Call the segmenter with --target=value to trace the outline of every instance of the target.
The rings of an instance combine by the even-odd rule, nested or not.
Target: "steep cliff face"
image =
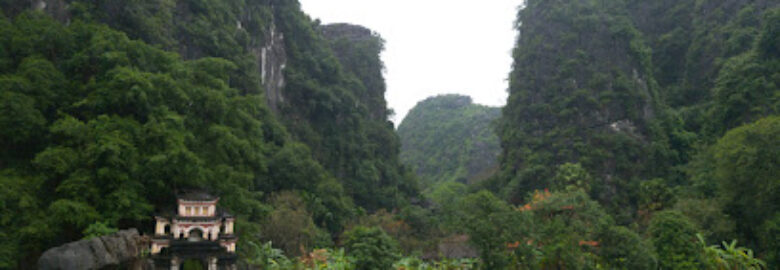
[[[444,95],[429,98],[420,102],[411,110],[398,127],[398,133],[402,141],[401,160],[415,170],[421,181],[428,188],[440,182],[454,181],[472,184],[481,180],[495,172],[497,165],[497,160],[500,150],[498,139],[494,131],[494,122],[500,115],[500,108],[490,107],[472,103],[471,97],[456,95]]]
[[[400,143],[392,124],[388,119],[388,110],[384,99],[385,85],[382,73],[383,67],[379,54],[383,48],[381,38],[367,29],[356,26],[346,26],[347,31],[337,31],[341,26],[321,26],[313,24],[299,13],[284,13],[297,19],[285,19],[286,24],[279,26],[286,33],[298,33],[294,35],[285,34],[289,61],[285,73],[288,83],[284,90],[286,102],[281,110],[285,123],[295,136],[312,147],[315,156],[340,179],[345,182],[345,190],[355,198],[356,203],[370,210],[389,207],[404,194],[408,197],[414,197],[417,192],[416,181],[411,173],[402,166],[398,158]]]
[[[514,53],[514,66],[510,78],[510,94],[499,127],[503,151],[500,175],[489,184],[508,198],[521,202],[527,192],[549,186],[561,163],[579,163],[594,178],[590,195],[611,208],[619,221],[628,221],[638,203],[631,198],[647,180],[655,178],[672,186],[686,180],[679,168],[689,161],[697,140],[706,141],[723,134],[726,130],[774,113],[777,109],[771,93],[776,93],[775,79],[769,74],[776,71],[775,60],[770,57],[758,60],[757,47],[766,28],[775,24],[776,1],[635,1],[631,0],[605,1],[556,0],[552,1],[529,1],[518,17],[519,36]]]
[[[365,86],[365,90],[355,94],[369,109],[372,120],[377,121],[385,121],[388,116],[387,104],[384,98],[386,87],[383,75],[384,66],[379,56],[384,48],[384,40],[376,33],[362,26],[341,23],[337,24],[323,25],[318,28],[322,34],[328,41],[331,48],[345,70],[355,75]]]
[[[634,27],[623,1],[529,1],[519,15],[519,37],[514,54],[514,69],[510,76],[510,95],[501,120],[500,133],[503,148],[502,169],[505,181],[503,193],[514,201],[521,201],[527,191],[546,187],[554,172],[555,165],[570,162],[579,162],[602,180],[592,194],[604,201],[613,201],[621,191],[619,183],[630,179],[643,178],[652,174],[646,165],[652,158],[652,142],[659,139],[652,129],[652,124],[661,105],[653,78],[650,52],[641,33]]]
[[[260,65],[262,82],[264,87],[268,104],[271,110],[278,112],[279,104],[285,101],[282,92],[285,85],[284,72],[287,62],[286,52],[284,46],[284,35],[281,33],[272,25],[265,38],[267,44],[261,48],[259,52],[254,48],[251,49],[253,54],[256,56]]]

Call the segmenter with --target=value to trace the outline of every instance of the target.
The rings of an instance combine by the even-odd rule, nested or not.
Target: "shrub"
[[[390,269],[395,261],[400,258],[398,244],[383,231],[375,227],[370,228],[361,226],[357,226],[351,230],[344,233],[343,238],[345,248],[349,255],[356,258],[356,263],[357,269]]]

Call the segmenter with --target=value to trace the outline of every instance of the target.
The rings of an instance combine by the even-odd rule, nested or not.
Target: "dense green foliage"
[[[370,228],[359,226],[345,232],[343,242],[347,252],[356,258],[356,268],[361,270],[376,269],[390,269],[394,262],[400,258],[398,248],[398,244],[382,230],[376,227]]]
[[[656,84],[652,77],[652,64],[650,50],[643,42],[642,34],[631,24],[624,1],[528,1],[525,9],[521,10],[518,18],[521,34],[514,52],[515,64],[510,79],[510,95],[499,126],[499,134],[503,151],[500,175],[489,187],[513,202],[520,203],[527,192],[549,186],[557,165],[565,163],[578,163],[597,179],[590,187],[590,195],[618,213],[622,223],[631,215],[633,202],[630,183],[668,174],[662,167],[675,159],[675,152],[669,150],[668,139],[657,120],[665,115]]]
[[[445,231],[469,234],[471,245],[478,250],[483,266],[488,269],[656,269],[655,253],[649,244],[636,233],[627,228],[617,225],[598,203],[590,199],[584,191],[573,186],[566,191],[553,192],[539,191],[529,198],[529,204],[514,207],[486,190],[464,196],[454,197],[451,208],[441,210],[455,218],[441,221],[450,224]]]
[[[429,98],[418,103],[407,115],[398,127],[398,133],[402,143],[401,152],[401,161],[414,168],[422,183],[429,186],[439,182],[456,181],[463,183],[474,183],[487,177],[495,171],[497,164],[497,157],[500,151],[497,137],[493,131],[493,121],[500,116],[500,109],[481,105],[473,104],[470,97],[455,95],[443,95]]]
[[[139,1],[49,0],[43,11],[31,9],[30,1],[0,0],[0,203],[0,269],[29,269],[44,250],[70,241],[102,235],[133,226],[150,232],[153,215],[174,206],[176,192],[203,188],[221,197],[220,205],[236,216],[240,258],[250,265],[267,269],[470,269],[775,269],[780,267],[780,147],[780,102],[780,8],[774,0],[751,1],[528,0],[518,15],[518,37],[509,87],[510,96],[496,127],[502,150],[497,167],[491,164],[497,150],[492,123],[498,110],[473,104],[466,96],[439,96],[419,103],[399,128],[404,150],[389,121],[380,57],[385,41],[366,28],[346,25],[323,26],[303,14],[296,0],[147,0]],[[273,97],[264,86],[267,45],[279,40],[286,59],[281,97]],[[444,239],[468,256],[477,253],[480,259],[421,261],[441,255]],[[420,196],[415,175],[402,164],[399,156],[425,180],[427,192]]]
[[[45,12],[27,10],[31,5],[26,1],[0,1],[5,16],[0,17],[0,143],[0,182],[6,187],[0,197],[0,231],[4,240],[0,247],[0,269],[32,265],[44,249],[87,236],[107,233],[117,228],[137,227],[143,230],[151,228],[153,215],[175,205],[175,193],[190,188],[205,189],[221,197],[220,205],[237,216],[241,255],[251,254],[250,244],[281,237],[285,233],[303,235],[280,244],[287,250],[330,245],[348,221],[365,210],[403,208],[416,193],[415,177],[399,163],[400,144],[386,113],[379,55],[380,45],[367,50],[346,45],[342,50],[358,49],[353,61],[365,58],[371,65],[363,67],[379,75],[371,78],[342,66],[310,20],[295,1],[208,1],[68,1],[68,5],[49,5]],[[261,79],[259,52],[275,29],[285,35],[283,46],[287,53],[285,101],[278,112],[269,111]],[[281,228],[261,224],[280,224],[294,220],[296,226]],[[382,112],[371,118],[365,111]]]
[[[373,257],[365,257],[364,261],[360,262],[353,257],[347,254],[344,249],[318,249],[297,258],[288,258],[281,249],[273,249],[271,241],[261,245],[252,244],[252,257],[247,261],[251,266],[274,270],[283,269],[291,269],[343,270],[366,269],[388,269],[411,270],[457,270],[478,269],[479,263],[478,259],[446,259],[438,261],[424,261],[417,257],[405,257],[391,262],[392,266],[387,265],[383,268],[365,268],[358,268],[361,266],[369,266],[379,262]],[[365,235],[364,239],[370,241],[378,239],[374,236]],[[363,228],[364,233],[369,231],[381,234],[380,232],[373,229]],[[366,248],[372,248],[369,246],[362,246]]]
[[[28,12],[4,24],[3,31],[9,33],[3,47],[13,48],[9,71],[2,75],[3,111],[3,130],[16,126],[25,132],[4,133],[5,150],[19,147],[19,151],[3,151],[2,184],[7,187],[3,195],[3,231],[9,234],[7,242],[17,250],[1,261],[12,266],[18,260],[28,266],[42,250],[56,244],[81,238],[82,232],[93,223],[102,222],[110,227],[147,226],[153,213],[173,204],[175,191],[187,188],[208,188],[223,196],[223,205],[240,216],[239,230],[249,235],[259,231],[258,223],[270,208],[263,203],[262,193],[282,189],[300,189],[335,210],[351,207],[340,192],[341,186],[320,167],[308,166],[298,169],[312,172],[304,186],[295,177],[285,178],[268,173],[282,169],[279,154],[302,146],[289,140],[283,129],[263,106],[261,93],[241,93],[227,84],[235,65],[215,57],[183,62],[176,56],[127,37],[105,26],[77,21],[66,27],[40,13]],[[37,119],[18,126],[14,122],[28,117]],[[296,160],[312,159],[300,150]],[[50,44],[63,44],[53,51]],[[18,103],[32,105],[19,108]]]
[[[758,254],[772,258],[770,264],[780,263],[775,255],[777,250],[777,229],[776,220],[780,213],[777,202],[780,198],[780,174],[778,167],[780,153],[777,144],[780,127],[780,116],[771,116],[731,130],[714,144],[703,151],[694,161],[690,173],[694,178],[696,189],[722,203],[719,210],[733,218],[736,235],[741,243],[758,250]]]
[[[357,26],[367,33],[356,37],[326,31],[344,27],[338,24],[319,27],[339,62],[331,62],[333,57],[305,57],[297,65],[310,69],[312,64],[325,68],[329,66],[344,67],[333,74],[324,73],[325,69],[309,75],[314,78],[304,78],[304,84],[288,86],[289,91],[296,91],[291,94],[289,123],[308,118],[309,126],[305,127],[294,124],[290,129],[297,134],[305,134],[301,139],[306,142],[317,152],[322,152],[317,158],[342,181],[348,194],[352,196],[357,204],[371,211],[381,208],[391,209],[401,206],[417,196],[418,190],[416,179],[413,174],[402,166],[399,158],[400,142],[388,117],[392,112],[386,108],[384,79],[382,73],[384,67],[379,55],[385,46],[381,37],[367,29]],[[291,52],[293,65],[284,70],[289,78],[295,78],[296,52]],[[323,89],[312,89],[312,82],[328,82],[340,77],[344,79],[323,86]],[[308,46],[317,43],[311,40],[300,40]],[[312,130],[320,136],[310,136]],[[322,63],[312,63],[315,59]]]
[[[387,109],[387,103],[384,97],[386,86],[383,76],[384,66],[379,56],[384,49],[384,41],[378,34],[361,26],[344,24],[319,25],[318,29],[328,41],[330,47],[344,69],[358,78],[365,87],[365,91],[353,92],[353,95],[366,105],[372,119],[379,121],[385,121],[392,112]]]
[[[598,234],[597,238],[601,240],[598,254],[604,259],[604,265],[607,265],[614,269],[657,269],[657,261],[651,247],[635,232],[625,227],[619,226],[612,226],[603,231]]]
[[[658,212],[651,222],[648,230],[652,241],[658,254],[660,267],[663,269],[700,269],[699,260],[698,256],[701,251],[696,240],[696,227],[682,213],[673,211]]]
[[[722,269],[721,262],[746,258],[734,267],[747,269],[778,268],[776,237],[778,168],[777,126],[780,68],[777,47],[780,8],[774,1],[562,1],[529,1],[518,15],[517,27],[520,33],[513,56],[515,61],[510,78],[510,95],[498,127],[503,149],[500,172],[483,185],[514,204],[527,204],[535,198],[527,194],[546,188],[556,191],[580,189],[599,202],[622,229],[606,229],[599,233],[599,256],[603,256],[594,267],[637,268],[655,268],[655,259],[661,269]],[[747,248],[725,245],[723,251],[696,243],[697,232],[706,237],[701,241],[716,242],[737,239]],[[635,256],[642,265],[625,265],[625,256]],[[767,262],[765,267],[748,250]],[[570,263],[583,260],[571,257],[563,261]],[[551,237],[567,235],[556,231]],[[654,248],[642,243],[649,240]]]
[[[126,33],[131,39],[139,39],[162,48],[178,52],[184,59],[197,59],[205,57],[219,57],[236,64],[228,84],[243,94],[262,92],[260,50],[276,35],[284,35],[283,45],[287,60],[284,71],[286,85],[282,91],[283,104],[277,104],[279,112],[278,118],[295,139],[307,145],[315,158],[324,168],[344,184],[345,192],[356,200],[357,204],[370,210],[396,207],[408,197],[413,197],[416,192],[413,176],[401,166],[398,157],[400,144],[387,117],[388,112],[384,98],[384,84],[381,72],[383,67],[378,54],[383,48],[381,39],[377,37],[361,42],[341,43],[337,46],[324,39],[317,31],[318,25],[302,12],[297,1],[192,0],[186,1],[155,0],[141,1],[85,1],[73,1],[65,12],[75,19],[101,22]],[[5,1],[4,6],[13,11],[30,7],[26,1]],[[361,189],[367,181],[382,188],[367,190]],[[361,62],[363,66],[356,66],[351,62]],[[335,58],[333,50],[340,52]]]
[[[697,235],[701,244],[704,248],[702,259],[705,266],[710,269],[744,269],[757,270],[766,268],[766,263],[754,257],[753,251],[742,247],[737,247],[737,242],[735,239],[730,243],[722,242],[722,247],[715,245],[707,246],[705,240],[701,235]]]

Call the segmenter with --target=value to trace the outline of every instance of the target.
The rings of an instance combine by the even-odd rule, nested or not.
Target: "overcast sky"
[[[471,96],[476,103],[503,107],[506,101],[507,78],[512,64],[511,52],[516,34],[513,28],[517,8],[524,0],[310,0],[300,0],[303,10],[314,19],[318,18],[324,23],[344,22],[365,26],[379,33],[386,42],[386,49],[382,56],[386,70],[385,77],[388,87],[386,95],[389,105],[396,113],[393,120],[397,125],[411,108],[419,101],[438,94],[457,93]]]

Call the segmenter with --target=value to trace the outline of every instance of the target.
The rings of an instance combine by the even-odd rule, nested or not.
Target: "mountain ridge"
[[[419,102],[409,113],[399,126],[398,131],[402,143],[401,152],[401,161],[415,169],[422,182],[429,187],[438,183],[454,181],[464,183],[475,183],[481,181],[495,169],[499,149],[498,140],[493,131],[492,122],[499,117],[501,109],[473,103],[470,97],[453,94],[431,97]]]

